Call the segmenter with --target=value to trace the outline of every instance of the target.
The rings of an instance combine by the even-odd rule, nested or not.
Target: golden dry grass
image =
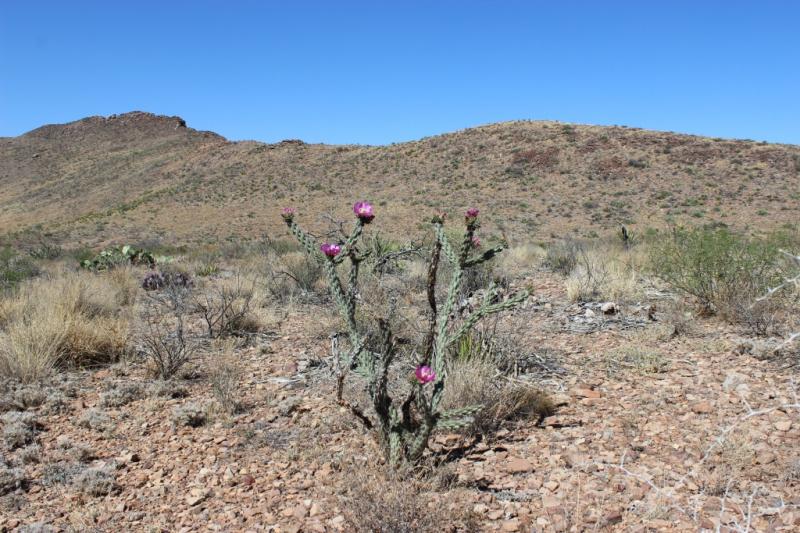
[[[617,244],[608,244],[600,242],[587,249],[578,252],[578,263],[565,281],[568,298],[573,301],[609,301],[626,302],[635,300],[643,295],[639,278],[645,266],[646,254],[638,247],[627,251]]]
[[[487,357],[478,356],[455,360],[449,365],[442,403],[444,409],[455,409],[473,406],[482,406],[481,410],[475,415],[473,424],[464,430],[468,433],[487,435],[499,428],[503,422],[515,419],[535,419],[553,414],[555,407],[547,394],[528,383],[511,381],[501,376],[494,362]]]
[[[498,260],[497,268],[502,275],[509,279],[516,279],[530,274],[541,266],[546,256],[546,250],[541,246],[529,243],[512,247],[501,254]]]
[[[115,361],[125,353],[129,337],[130,317],[129,309],[135,299],[131,290],[132,283],[124,277],[130,273],[121,272],[108,275],[95,275],[84,272],[62,272],[52,277],[45,277],[29,281],[4,300],[0,314],[3,331],[0,341],[0,373],[26,381],[32,381],[43,377],[57,366],[82,366]]]

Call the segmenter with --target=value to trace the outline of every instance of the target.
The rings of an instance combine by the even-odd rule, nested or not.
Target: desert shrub
[[[119,302],[132,303],[131,299],[105,278],[81,273],[63,273],[60,277],[35,279],[23,286],[0,305],[0,324],[4,330],[0,338],[0,373],[25,381],[32,381],[40,378],[58,366],[83,366],[108,363],[118,360],[127,350],[130,316]]]
[[[89,447],[83,444],[75,443],[67,437],[62,435],[57,438],[56,445],[59,450],[66,453],[69,458],[80,463],[84,463],[88,462],[96,457],[95,452]]]
[[[571,239],[563,239],[553,243],[547,247],[544,263],[550,269],[565,276],[569,275],[577,265],[579,254],[584,250],[584,245],[578,241]]]
[[[0,464],[0,496],[3,496],[16,490],[24,487],[27,482],[23,469],[11,468],[1,463]]]
[[[153,373],[163,380],[170,379],[193,357],[196,346],[194,341],[187,336],[186,322],[190,304],[191,293],[189,287],[171,284],[166,286],[164,291],[156,297],[152,297],[147,303],[143,314],[144,324],[139,339],[144,357],[150,365]]]
[[[100,407],[110,407],[114,408],[123,406],[140,399],[144,396],[144,392],[141,386],[136,383],[119,383],[100,394]]]
[[[42,456],[42,450],[40,445],[36,444],[31,444],[19,450],[18,455],[20,461],[24,464],[35,464],[41,462]]]
[[[471,405],[447,411],[440,406],[447,383],[449,352],[482,318],[514,308],[528,297],[528,291],[524,290],[503,298],[496,286],[492,285],[482,293],[483,298],[470,313],[454,321],[457,301],[463,290],[466,272],[491,260],[505,248],[504,244],[492,247],[480,247],[475,235],[479,226],[477,209],[469,209],[465,215],[465,229],[455,246],[445,233],[443,216],[435,216],[431,221],[435,238],[430,250],[427,289],[427,332],[419,346],[412,342],[400,344],[395,338],[392,317],[399,301],[388,302],[373,325],[360,305],[360,269],[367,256],[361,248],[364,227],[374,219],[373,207],[364,201],[354,205],[356,221],[351,234],[341,243],[318,243],[295,223],[294,210],[284,210],[283,217],[290,231],[314,260],[322,264],[333,301],[346,327],[347,334],[333,337],[332,349],[337,375],[337,401],[348,409],[370,430],[374,430],[390,464],[396,467],[419,461],[427,448],[430,435],[437,430],[451,431],[471,424],[481,405]],[[343,397],[345,379],[353,366],[365,380],[372,407],[369,414]],[[397,390],[389,385],[398,381],[389,377],[391,365],[404,355],[413,361],[415,382]],[[338,267],[349,264],[349,271],[340,278]],[[436,288],[441,277],[445,288],[444,298]]]
[[[95,468],[88,468],[78,473],[72,480],[72,484],[77,491],[83,494],[96,497],[103,496],[119,492],[120,488],[116,481],[113,471],[109,469]]]
[[[240,275],[236,275],[232,280],[227,280],[195,296],[194,305],[201,315],[205,323],[209,338],[213,339],[220,337],[233,336],[259,332],[263,326],[258,315],[254,312],[257,294],[255,281],[243,279]]]
[[[39,480],[43,486],[65,485],[73,481],[79,474],[85,470],[85,465],[64,461],[60,461],[47,464],[42,468],[41,476]]]
[[[36,276],[41,272],[32,258],[17,254],[10,248],[7,247],[0,250],[0,290],[5,289],[13,288],[22,281]]]
[[[206,409],[199,405],[194,403],[187,404],[175,407],[172,412],[172,420],[175,425],[180,426],[186,426],[194,428],[199,427],[205,424],[207,420],[207,416]]]
[[[9,449],[14,449],[23,447],[33,442],[37,430],[41,429],[34,415],[30,413],[22,412],[9,412],[0,417],[3,423],[2,437],[5,444]]]
[[[103,432],[109,429],[111,425],[111,419],[102,411],[94,408],[90,408],[82,413],[76,423],[80,427],[97,431]]]
[[[677,289],[696,298],[703,312],[709,314],[718,314],[730,322],[750,326],[755,333],[765,333],[773,327],[783,305],[779,298],[762,301],[758,300],[772,287],[780,283],[784,276],[780,263],[780,248],[785,242],[786,236],[776,235],[765,238],[747,238],[724,228],[697,228],[693,229],[676,229],[669,238],[665,238],[654,245],[651,260],[652,268],[658,276]]]

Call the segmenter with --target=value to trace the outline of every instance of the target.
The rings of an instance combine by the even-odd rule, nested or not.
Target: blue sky
[[[192,128],[213,130],[233,140],[256,139],[271,142],[295,137],[311,142],[382,144],[414,139],[476,125],[514,119],[546,119],[589,124],[615,124],[699,134],[800,144],[800,1],[710,1],[412,1],[327,2],[281,1],[73,1],[1,0],[0,11],[0,136],[18,135],[40,125],[137,110],[182,116]]]

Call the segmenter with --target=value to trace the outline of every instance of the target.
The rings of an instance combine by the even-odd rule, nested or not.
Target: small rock
[[[186,497],[186,501],[189,506],[193,506],[197,505],[206,499],[208,495],[208,491],[204,489],[198,488],[194,488],[190,490],[190,494]]]
[[[702,401],[696,403],[691,406],[691,410],[696,414],[708,414],[713,413],[714,409],[710,402],[706,401]]]
[[[484,504],[481,503],[477,503],[473,508],[473,512],[477,514],[485,514],[488,510],[488,506]]]
[[[510,473],[514,474],[519,473],[529,472],[534,470],[533,466],[530,462],[523,458],[511,458],[505,465],[505,470]]]
[[[578,397],[596,399],[601,398],[601,394],[599,391],[587,388],[578,388],[573,390],[573,395]]]
[[[607,302],[602,304],[601,309],[601,310],[604,314],[609,315],[615,314],[618,310],[617,304],[614,302]]]
[[[508,520],[503,522],[501,526],[501,530],[507,532],[515,532],[520,530],[521,526],[520,521],[516,519]]]

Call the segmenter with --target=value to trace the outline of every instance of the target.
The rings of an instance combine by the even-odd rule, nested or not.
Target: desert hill
[[[324,211],[344,218],[352,201],[366,197],[378,205],[382,231],[399,236],[414,232],[428,213],[476,205],[512,238],[546,240],[567,234],[586,235],[611,231],[622,223],[639,229],[668,223],[722,223],[751,231],[796,223],[800,215],[800,146],[707,138],[623,127],[588,126],[538,121],[518,121],[487,125],[400,144],[373,146],[307,144],[295,139],[272,144],[251,141],[231,142],[216,134],[190,129],[182,118],[135,112],[107,117],[91,117],[67,124],[44,126],[15,138],[0,138],[0,232],[7,233],[35,228],[66,244],[96,245],[112,241],[161,240],[172,243],[218,242],[221,238],[284,235],[279,210],[290,205],[312,216],[322,228]]]

